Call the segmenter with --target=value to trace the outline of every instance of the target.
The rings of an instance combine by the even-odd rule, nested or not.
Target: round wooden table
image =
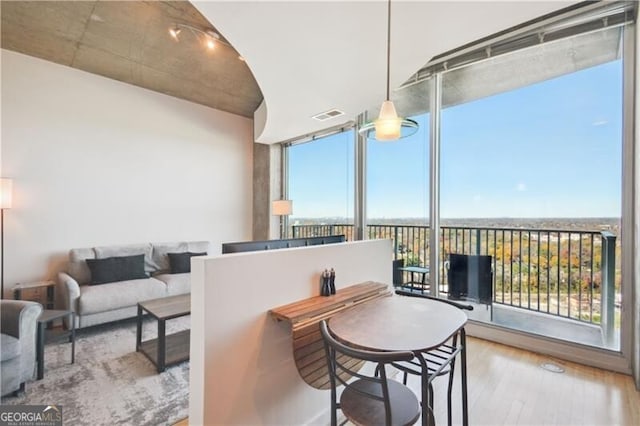
[[[467,404],[466,356],[466,342],[464,328],[468,317],[459,309],[446,303],[428,299],[393,295],[362,304],[338,313],[329,320],[328,325],[331,332],[345,344],[364,349],[376,351],[412,351],[417,354],[434,349],[446,343],[452,337],[458,333],[460,339],[461,371],[463,424],[468,425]],[[423,386],[423,401],[427,401],[428,386]],[[423,415],[423,425],[428,421],[428,416]]]

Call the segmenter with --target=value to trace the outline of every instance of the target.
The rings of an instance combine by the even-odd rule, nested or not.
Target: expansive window
[[[417,133],[398,142],[379,142],[375,140],[368,140],[366,177],[367,187],[367,238],[391,238],[394,243],[394,259],[401,259],[404,266],[425,266],[428,262],[428,241],[429,181],[428,177],[429,163],[429,113],[423,113],[410,117],[419,123],[419,129]]]
[[[472,65],[443,75],[443,106],[441,118],[441,192],[442,258],[445,263],[450,253],[490,256],[494,282],[486,282],[493,290],[492,310],[475,309],[473,318],[530,332],[591,345],[618,348],[620,316],[620,241],[622,153],[622,61],[618,55],[618,43],[621,39],[620,28],[564,39],[547,46]],[[541,50],[545,71],[532,72],[528,58],[536,54]],[[532,312],[544,314],[532,321]],[[442,281],[447,282],[448,274],[445,269]],[[467,93],[467,99],[460,99],[459,93]],[[607,303],[607,291],[614,296]]]
[[[290,219],[290,233],[295,237],[335,234],[346,234],[348,239],[352,239],[352,231],[354,208],[354,130],[350,130],[293,145],[288,148],[288,189],[289,197],[293,202],[293,214]]]
[[[520,30],[511,38],[505,35],[435,59],[414,75],[393,97],[399,112],[410,115],[420,123],[420,131],[415,136],[392,143],[367,142],[366,155],[354,159],[365,169],[364,181],[354,183],[366,191],[365,238],[390,238],[393,242],[394,271],[401,264],[428,271],[423,280],[404,273],[394,273],[394,283],[446,298],[461,298],[477,305],[470,318],[500,327],[481,327],[493,336],[513,329],[546,338],[535,341],[554,346],[567,341],[581,344],[581,358],[605,354],[588,347],[627,351],[629,334],[621,335],[629,314],[620,312],[630,283],[622,281],[623,272],[630,273],[629,251],[621,249],[633,245],[628,236],[632,208],[629,184],[635,162],[622,152],[630,152],[629,125],[622,122],[624,114],[630,117],[629,89],[624,87],[633,78],[629,30],[635,16],[626,4],[591,4],[589,13],[569,15],[566,20]],[[319,235],[352,230],[353,146],[350,141],[348,150],[333,154],[332,158],[346,159],[348,177],[342,178],[332,196],[344,200],[345,214],[316,214],[323,210],[313,206],[314,222],[301,219],[312,214],[296,210],[299,223],[330,224],[330,217],[342,227],[308,227],[305,232]],[[316,155],[311,166],[293,156],[302,145],[290,147],[290,190],[309,185],[303,192],[323,194],[304,180],[318,179],[317,186],[329,185],[323,176],[312,175],[324,157]],[[489,275],[482,290],[469,284],[481,280],[465,274],[462,286],[450,281],[460,256],[482,256]],[[622,368],[618,355],[608,351],[604,357]],[[322,139],[307,144],[321,152]],[[299,167],[297,178],[292,168]]]

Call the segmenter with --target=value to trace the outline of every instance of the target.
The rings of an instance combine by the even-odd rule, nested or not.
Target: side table
[[[55,300],[54,295],[55,285],[55,281],[51,280],[47,280],[43,281],[34,282],[26,283],[20,283],[16,284],[13,288],[13,294],[15,300],[22,300],[22,291],[24,290],[40,288],[46,288],[47,297],[46,298],[46,309],[53,309]]]
[[[426,275],[429,274],[429,267],[410,266],[396,268],[400,271],[407,272],[411,273],[411,279],[408,283],[404,283],[401,287],[408,287],[412,290],[416,289],[416,285],[419,286],[421,293],[424,293],[424,290],[428,288],[429,286],[426,279]],[[419,274],[422,276],[420,281],[416,281],[414,278],[415,273]]]
[[[44,350],[46,334],[46,325],[51,322],[57,319],[61,319],[68,316],[70,320],[71,329],[69,330],[56,333],[51,331],[50,334],[57,334],[54,338],[67,337],[71,343],[71,363],[75,363],[75,314],[73,311],[65,310],[54,310],[48,309],[43,311],[37,320],[37,379],[40,380],[44,377]]]

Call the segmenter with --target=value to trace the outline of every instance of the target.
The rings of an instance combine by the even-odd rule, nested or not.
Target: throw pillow
[[[112,257],[100,259],[85,259],[91,273],[90,285],[103,284],[113,282],[140,279],[148,278],[144,268],[145,256],[144,254],[130,256]]]
[[[191,257],[198,256],[203,256],[208,254],[205,252],[185,252],[181,253],[167,253],[169,258],[170,268],[170,274],[185,273],[191,273]]]

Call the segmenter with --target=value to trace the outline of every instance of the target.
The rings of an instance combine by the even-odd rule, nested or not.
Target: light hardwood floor
[[[469,419],[471,425],[619,425],[640,426],[640,392],[636,390],[631,377],[620,374],[553,359],[545,356],[474,338],[468,338]],[[437,424],[446,424],[446,378],[437,378],[435,385],[435,412]],[[455,377],[453,423],[461,424],[459,397],[459,377]],[[565,372],[560,374],[547,371],[541,368],[540,363],[552,362],[564,368]],[[418,392],[419,380],[411,377],[408,385]],[[188,426],[188,418],[176,424],[176,426]],[[327,405],[330,397],[327,392]]]
[[[640,395],[629,376],[558,360],[541,355],[478,339],[469,338],[468,365],[469,391],[468,390],[470,424],[477,425],[640,425]],[[435,413],[438,424],[446,424],[446,378],[439,378],[436,387]],[[564,368],[565,372],[560,374],[547,371],[541,368],[540,363],[552,362]],[[454,404],[453,422],[460,424],[460,405]],[[456,377],[454,388],[454,401],[459,401],[459,378]],[[419,388],[419,383],[414,381],[409,384],[416,392]]]

